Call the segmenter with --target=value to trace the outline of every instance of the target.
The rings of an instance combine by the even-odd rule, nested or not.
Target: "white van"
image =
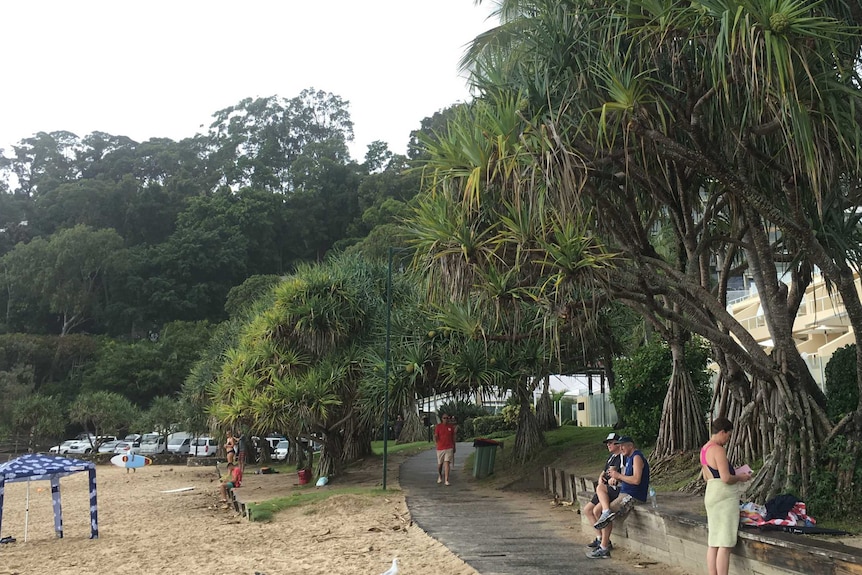
[[[212,437],[199,437],[191,440],[189,450],[189,455],[195,457],[204,457],[215,456],[218,448],[218,443],[216,439]]]
[[[140,443],[140,454],[145,455],[150,455],[166,453],[167,451],[167,443],[165,437],[161,435],[152,436],[152,434],[146,434]]]
[[[168,452],[188,455],[192,438],[190,434],[183,432],[178,432],[168,436],[167,447]]]

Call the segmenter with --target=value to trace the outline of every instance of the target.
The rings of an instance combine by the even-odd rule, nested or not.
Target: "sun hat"
[[[629,436],[622,436],[615,440],[615,444],[634,443],[633,439]]]
[[[618,441],[619,437],[616,433],[612,432],[607,436],[605,440],[603,440],[603,443],[607,444],[608,443]]]

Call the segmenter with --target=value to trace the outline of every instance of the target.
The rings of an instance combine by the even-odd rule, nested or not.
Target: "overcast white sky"
[[[334,93],[348,101],[355,132],[351,153],[360,162],[370,141],[384,140],[394,152],[404,153],[411,131],[418,128],[422,119],[451,104],[470,98],[463,78],[458,76],[458,62],[468,41],[495,24],[486,19],[492,8],[488,0],[478,7],[470,0],[147,0],[3,0],[0,4],[0,52],[4,68],[4,84],[0,91],[0,148],[6,148],[39,131],[67,130],[81,136],[97,130],[141,141],[157,136],[179,140],[205,130],[213,113],[249,97],[279,95],[290,99],[309,87]]]

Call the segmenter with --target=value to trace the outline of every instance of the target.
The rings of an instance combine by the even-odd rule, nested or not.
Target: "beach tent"
[[[12,460],[0,465],[0,531],[2,531],[2,516],[4,501],[5,483],[38,480],[50,480],[54,514],[55,532],[59,538],[63,538],[62,510],[59,478],[78,472],[88,471],[89,477],[89,486],[91,539],[98,538],[97,504],[95,473],[95,463],[58,456],[38,454],[28,454]]]

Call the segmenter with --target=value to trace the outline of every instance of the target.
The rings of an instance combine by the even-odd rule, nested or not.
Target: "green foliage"
[[[63,406],[56,397],[38,394],[33,394],[16,399],[11,405],[11,412],[12,432],[27,437],[29,447],[33,450],[40,441],[59,439],[65,429],[66,419]]]
[[[837,421],[847,414],[856,410],[859,398],[856,377],[857,362],[856,357],[856,344],[851,344],[835,351],[825,368],[825,384],[827,400],[827,411],[829,416],[833,421]]]
[[[276,275],[255,275],[248,278],[241,284],[232,288],[228,293],[225,305],[225,310],[230,317],[237,317],[254,305],[255,301],[271,291],[273,287],[280,281],[280,276]]]
[[[138,417],[135,423],[137,429],[146,430],[152,430],[166,436],[174,430],[173,427],[180,421],[181,415],[179,401],[170,397],[164,396],[154,398],[149,408]]]
[[[488,415],[474,418],[471,420],[472,426],[472,437],[486,437],[496,433],[507,432],[511,432],[515,430],[515,426],[510,423],[501,415]]]
[[[104,435],[110,432],[115,434],[124,429],[128,429],[132,422],[136,420],[138,414],[131,402],[120,394],[103,391],[80,394],[70,406],[69,411],[70,420],[83,426],[86,431],[97,436]]]
[[[82,391],[92,392],[101,390],[115,392],[123,395],[140,407],[147,407],[156,396],[163,395],[173,396],[181,391],[183,383],[208,341],[212,328],[209,322],[177,322],[166,324],[159,333],[157,341],[143,339],[130,344],[109,338],[100,338],[98,351],[96,359],[81,370]]]
[[[670,347],[655,337],[651,342],[636,350],[630,357],[618,360],[615,365],[616,384],[611,391],[611,399],[618,413],[627,426],[628,430],[637,441],[645,446],[651,444],[657,439],[663,404],[672,372],[672,357]],[[685,360],[704,414],[708,409],[710,393],[709,386],[709,374],[706,368],[708,356],[708,348],[694,339],[685,345]]]
[[[818,451],[818,464],[812,469],[809,495],[806,501],[808,512],[813,516],[819,519],[844,519],[850,516],[855,516],[856,511],[862,507],[862,499],[857,490],[850,494],[836,494],[836,487],[839,483],[839,475],[852,474],[852,483],[858,486],[862,478],[862,468],[858,465],[854,468],[855,456],[850,441],[846,436],[834,436],[822,451]]]
[[[520,415],[521,405],[510,398],[510,401],[502,409],[500,413],[509,429],[514,429],[517,427]],[[532,405],[530,408],[533,413],[535,413],[535,409]]]
[[[37,238],[26,244],[19,244],[2,259],[5,270],[4,280],[10,303],[40,301],[49,311],[57,316],[61,334],[66,334],[96,317],[106,302],[109,291],[109,280],[117,266],[124,256],[123,239],[112,229],[95,230],[82,224],[63,230],[46,238]]]

